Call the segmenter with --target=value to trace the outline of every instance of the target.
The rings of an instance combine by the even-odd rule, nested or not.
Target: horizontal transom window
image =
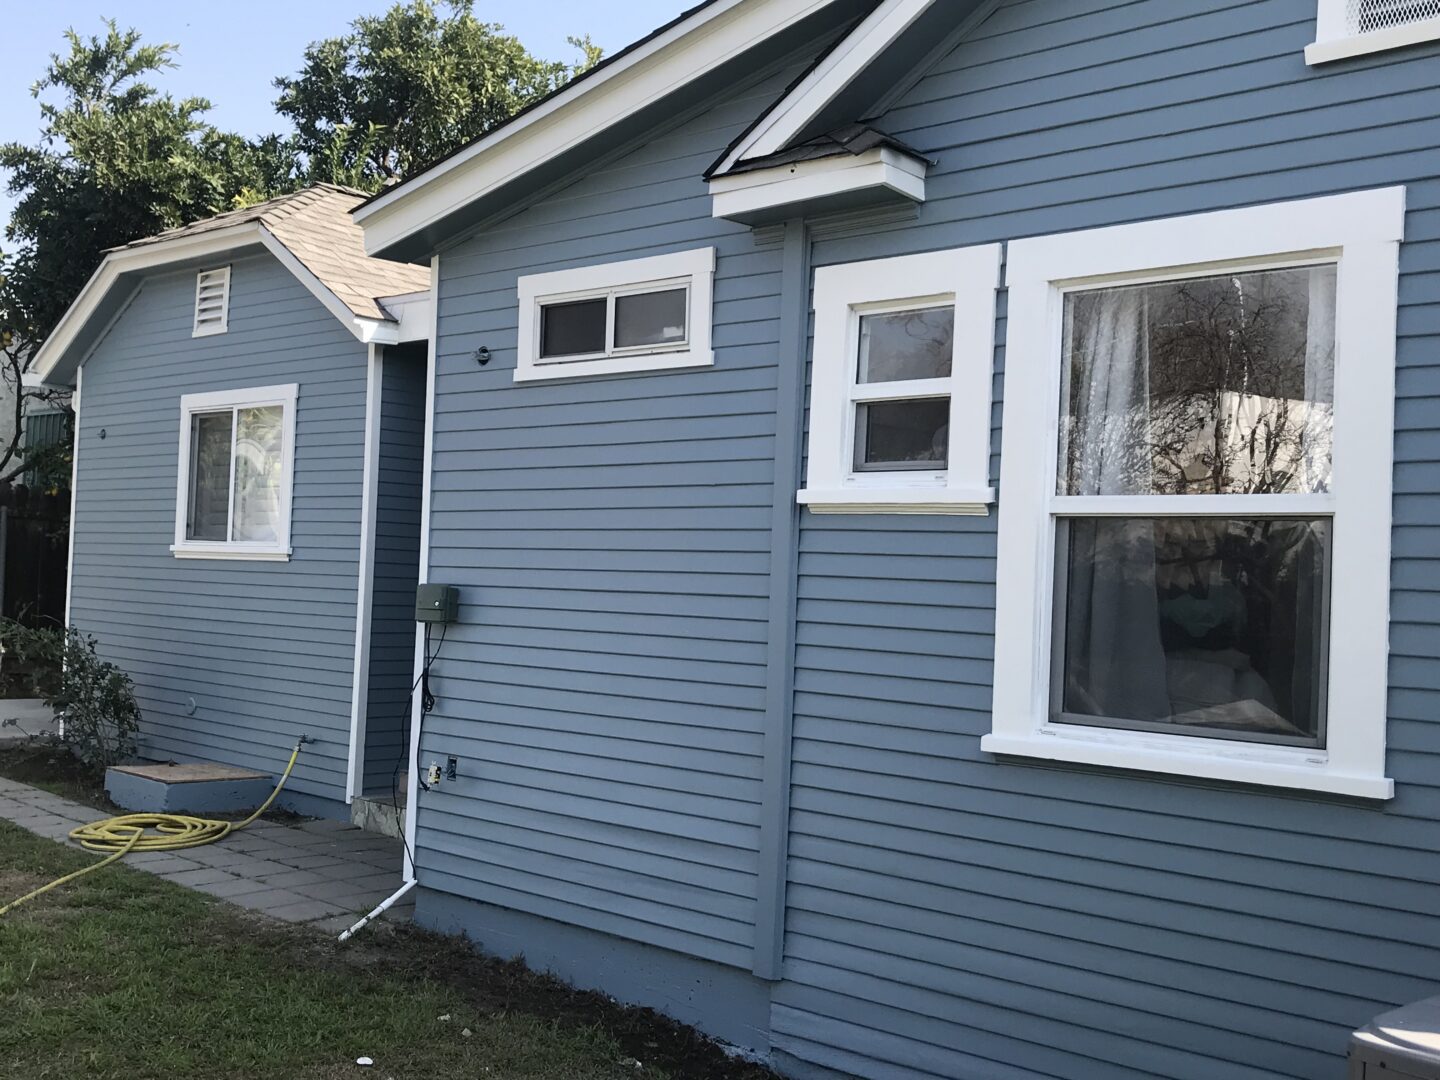
[[[520,381],[704,366],[714,363],[710,345],[710,313],[714,266],[714,249],[701,250],[524,277],[519,280],[520,318],[516,380]]]

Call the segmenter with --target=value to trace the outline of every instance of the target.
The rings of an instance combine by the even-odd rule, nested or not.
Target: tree
[[[145,82],[145,77],[175,66],[175,45],[142,43],[140,34],[107,21],[105,34],[86,38],[71,30],[66,33],[68,52],[53,54],[44,76],[31,88],[42,117],[41,139],[34,145],[0,144],[0,169],[8,172],[8,193],[19,198],[4,234],[10,250],[0,250],[0,374],[15,391],[16,436],[0,452],[0,482],[12,480],[29,466],[20,459],[19,430],[27,401],[50,393],[21,386],[21,375],[32,351],[45,339],[98,265],[105,250],[220,211],[292,183],[293,157],[277,139],[257,144],[218,130],[203,119],[211,104],[203,98],[174,99]]]
[[[576,65],[539,60],[499,25],[476,19],[472,0],[436,4],[426,0],[395,3],[384,15],[357,18],[348,34],[312,43],[305,51],[300,73],[273,81],[280,94],[274,107],[296,125],[295,147],[305,160],[308,177],[377,190],[474,139],[598,62],[601,52],[587,37],[568,39],[582,54]]]

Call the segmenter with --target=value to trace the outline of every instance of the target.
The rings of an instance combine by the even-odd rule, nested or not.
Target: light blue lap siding
[[[375,560],[368,677],[368,700],[362,792],[389,796],[398,780],[397,770],[409,746],[410,690],[413,676],[415,641],[415,593],[418,577],[426,374],[424,345],[407,348],[386,348],[383,359],[378,485],[376,504]]]
[[[306,747],[289,787],[298,794],[343,801],[352,684],[367,349],[269,254],[234,259],[228,333],[192,339],[194,271],[149,277],[84,367],[71,610],[73,623],[98,638],[102,652],[132,675],[143,712],[141,751],[150,758],[222,762],[278,773],[302,731],[318,741]],[[299,384],[292,533],[294,556],[288,563],[174,559],[173,554],[180,395],[185,394],[292,383]]]
[[[418,845],[424,885],[743,968],[751,967],[760,817],[781,266],[780,249],[757,246],[748,229],[711,218],[702,172],[721,150],[795,75],[780,71],[499,225],[442,253],[430,580],[462,587],[462,618],[446,640],[435,685],[440,705],[426,720],[421,764],[459,755],[461,779],[421,798]],[[515,385],[517,275],[708,246],[718,251],[712,331],[718,359],[714,369]],[[472,354],[483,344],[494,358],[482,368]]]
[[[775,990],[775,1045],[795,1058],[869,1076],[1002,1078],[1309,1078],[1341,1075],[1347,1032],[1387,1006],[1440,991],[1440,860],[1434,840],[1440,829],[1440,560],[1440,300],[1440,129],[1435,46],[1312,71],[1301,57],[1314,32],[1315,0],[1008,2],[877,123],[939,161],[916,223],[815,245],[818,265],[1399,183],[1409,186],[1408,241],[1402,252],[1389,761],[1398,797],[1382,807],[1111,773],[996,762],[978,750],[990,723],[996,520],[804,517],[801,545],[786,979]]]

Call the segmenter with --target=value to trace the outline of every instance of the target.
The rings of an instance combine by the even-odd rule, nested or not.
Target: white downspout
[[[346,941],[393,905],[418,884],[414,857],[419,787],[419,751],[423,712],[419,687],[426,659],[424,628],[417,624],[413,681],[411,731],[404,828],[404,856],[401,887],[372,911],[341,934],[339,940]],[[430,332],[428,344],[419,565],[419,582],[425,582],[429,572],[434,433],[439,284],[439,254],[431,258],[430,311]]]

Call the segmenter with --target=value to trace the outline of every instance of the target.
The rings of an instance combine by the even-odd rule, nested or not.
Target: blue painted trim
[[[416,892],[416,924],[443,933],[464,935],[482,952],[505,958],[521,958],[533,970],[547,972],[577,987],[598,989],[624,1003],[650,1007],[721,1040],[761,1054],[769,1053],[770,986],[732,968],[507,908],[502,908],[421,886]]]
[[[795,497],[800,483],[809,301],[809,238],[805,220],[797,218],[785,222],[782,261],[774,481],[771,528],[764,753],[756,912],[752,972],[759,978],[778,981],[782,967],[787,873],[798,571],[799,508]]]

